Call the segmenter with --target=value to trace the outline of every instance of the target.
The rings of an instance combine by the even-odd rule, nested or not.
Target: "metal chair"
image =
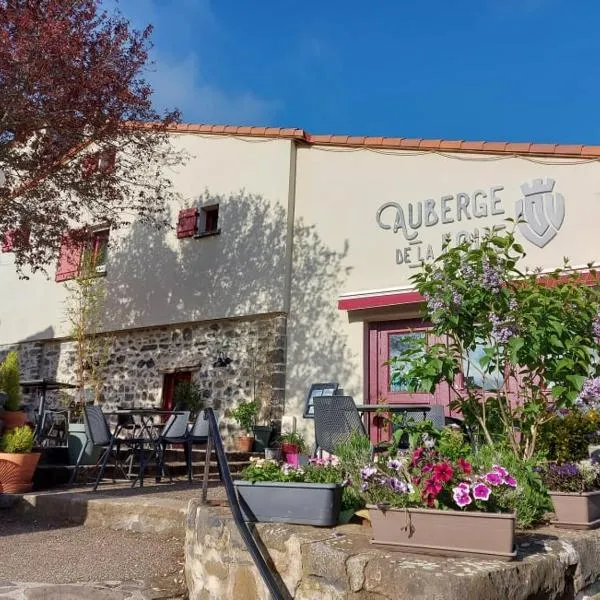
[[[208,453],[209,422],[205,415],[205,410],[199,411],[193,424],[189,431],[188,442],[188,480],[192,482],[192,471],[193,467],[192,458],[193,445],[205,446]],[[219,417],[219,410],[213,410],[216,422],[218,423]],[[220,479],[222,482],[222,475],[220,465],[217,460],[217,465]],[[206,458],[209,460],[210,456]]]
[[[169,444],[183,444],[184,448],[184,453],[188,475],[191,479],[191,472],[189,450],[189,437],[188,424],[190,411],[183,411],[179,413],[171,415],[165,424],[163,429],[157,440],[157,448],[159,452],[159,456],[157,476],[157,482],[164,475],[166,447]],[[172,477],[169,472],[169,478],[172,482]]]
[[[314,398],[315,452],[319,450],[334,454],[335,448],[346,441],[354,434],[359,434],[368,437],[362,420],[352,397],[348,396],[323,396]]]

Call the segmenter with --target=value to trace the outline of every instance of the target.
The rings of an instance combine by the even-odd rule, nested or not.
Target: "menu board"
[[[331,396],[338,395],[339,385],[338,383],[316,383],[312,384],[306,401],[304,413],[304,418],[314,418],[314,397]]]

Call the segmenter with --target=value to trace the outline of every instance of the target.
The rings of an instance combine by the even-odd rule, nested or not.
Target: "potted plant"
[[[233,409],[231,413],[232,417],[236,420],[246,435],[241,435],[237,438],[238,448],[240,452],[251,452],[254,440],[252,433],[258,410],[258,405],[254,401],[250,402],[243,402],[239,404],[237,408]]]
[[[21,426],[6,432],[0,439],[0,493],[24,493],[31,490],[33,476],[40,457],[40,452],[32,452],[34,437],[34,433],[29,426]]]
[[[21,409],[22,399],[20,385],[20,367],[18,354],[12,351],[7,354],[5,359],[0,365],[0,387],[4,392],[6,396],[4,403],[3,410],[0,414],[0,420],[4,422],[5,431],[24,426],[27,421],[27,413]]]
[[[299,455],[306,452],[306,446],[305,441],[302,435],[294,431],[290,432],[286,432],[282,433],[279,440],[282,454],[282,459],[287,463],[295,466],[299,466]]]
[[[202,389],[198,384],[190,381],[183,381],[178,383],[175,387],[173,398],[173,406],[180,410],[190,410],[190,420],[193,421],[197,415],[198,411],[204,408],[204,400],[202,396]]]
[[[343,474],[337,463],[332,460],[314,461],[302,468],[296,468],[290,465],[264,459],[251,459],[251,464],[242,471],[242,479],[234,482],[243,512],[249,521],[280,522],[319,526],[333,526],[338,523],[343,496]]]
[[[452,460],[429,448],[418,447],[410,454],[380,459],[365,466],[361,471],[361,493],[366,502],[373,531],[373,542],[410,550],[445,555],[472,554],[509,560],[515,557],[514,542],[515,516],[513,511],[517,482],[502,466],[496,465],[487,473],[474,474],[470,463],[462,458]]]
[[[547,465],[542,471],[542,478],[549,492],[554,508],[556,519],[553,523],[556,527],[574,529],[592,529],[600,526],[600,465],[593,461],[585,460],[578,462],[569,462],[561,464],[552,463]]]

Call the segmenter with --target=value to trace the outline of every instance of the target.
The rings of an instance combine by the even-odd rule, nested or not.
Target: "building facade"
[[[109,352],[104,366],[103,397],[108,406],[160,406],[168,402],[178,381],[194,380],[208,403],[226,412],[245,399],[256,399],[261,404],[261,421],[283,421],[284,428],[295,427],[310,434],[313,422],[304,417],[307,395],[313,383],[335,383],[358,402],[449,402],[443,390],[429,397],[391,388],[386,360],[401,349],[403,336],[427,328],[421,317],[421,300],[409,284],[421,261],[438,257],[444,240],[477,239],[487,228],[512,226],[505,220],[523,214],[526,220],[518,229],[531,268],[554,269],[568,256],[573,267],[582,269],[597,257],[594,230],[600,216],[600,147],[485,143],[310,135],[301,130],[186,125],[172,130],[173,143],[191,157],[171,176],[180,199],[170,209],[172,229],[154,230],[137,223],[116,232],[97,231],[96,243],[104,255],[99,273],[107,291],[101,326]],[[65,311],[69,280],[77,271],[79,258],[62,254],[55,271],[18,280],[10,251],[0,254],[0,352],[19,349],[24,378],[73,381],[75,354]],[[234,423],[225,415],[224,432],[235,431]]]

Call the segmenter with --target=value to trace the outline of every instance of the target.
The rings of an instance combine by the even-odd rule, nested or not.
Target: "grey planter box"
[[[339,517],[343,487],[337,484],[282,482],[259,482],[253,483],[244,480],[234,482],[243,512],[247,521],[274,522],[331,527],[337,524]]]

